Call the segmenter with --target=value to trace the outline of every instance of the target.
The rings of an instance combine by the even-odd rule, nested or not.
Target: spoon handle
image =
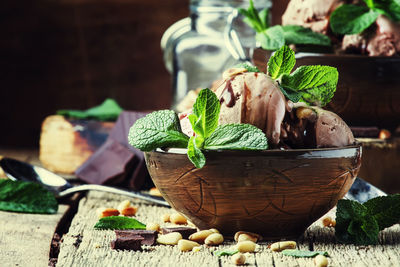
[[[90,184],[88,185],[81,185],[70,188],[63,191],[59,193],[60,198],[61,197],[74,193],[82,191],[88,191],[90,190],[99,191],[118,194],[139,199],[158,204],[163,206],[170,207],[170,206],[165,200],[157,199],[157,198],[142,194],[138,192],[127,191],[125,190],[107,186]]]

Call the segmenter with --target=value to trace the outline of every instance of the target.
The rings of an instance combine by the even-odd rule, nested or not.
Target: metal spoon
[[[27,181],[41,184],[50,191],[54,193],[56,197],[60,198],[77,192],[93,190],[118,194],[143,200],[167,207],[171,207],[164,199],[136,192],[129,191],[113,187],[91,184],[74,186],[60,176],[53,173],[43,168],[10,158],[2,158],[0,161],[0,166],[8,177],[13,180]]]

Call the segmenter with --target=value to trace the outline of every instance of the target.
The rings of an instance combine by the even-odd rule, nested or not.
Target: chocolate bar
[[[141,243],[144,238],[138,235],[134,236],[124,237],[117,237],[115,240],[111,241],[111,247],[112,249],[131,250],[141,250]]]
[[[157,235],[158,235],[157,231],[147,230],[115,230],[115,232],[117,239],[120,238],[127,238],[132,237],[139,236],[143,237],[143,240],[141,242],[142,245],[153,245],[156,243]]]
[[[171,227],[169,228],[162,228],[162,233],[163,235],[174,232],[179,232],[182,236],[183,239],[188,239],[190,235],[196,232],[197,232],[197,230],[196,228],[186,227]]]

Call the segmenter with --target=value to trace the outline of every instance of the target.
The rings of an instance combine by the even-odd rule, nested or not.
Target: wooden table
[[[219,258],[212,255],[212,251],[231,247],[234,243],[227,240],[223,245],[217,248],[203,246],[200,252],[180,252],[176,246],[160,246],[144,247],[142,252],[110,250],[110,241],[116,237],[112,230],[94,230],[93,226],[97,221],[96,209],[100,207],[116,207],[125,197],[107,193],[91,192],[81,198],[75,198],[79,209],[74,213],[74,201],[61,205],[57,214],[51,215],[33,215],[4,212],[0,212],[0,266],[48,266],[51,243],[55,230],[63,235],[58,256],[57,266],[204,266],[232,266],[228,256]],[[375,246],[365,246],[343,245],[336,243],[334,236],[334,229],[323,227],[321,221],[317,221],[310,227],[298,241],[299,249],[327,251],[330,255],[329,266],[400,266],[400,225],[396,225],[381,232],[380,237],[380,244]],[[313,266],[313,260],[305,258],[294,258],[275,252],[271,252],[268,246],[271,242],[266,241],[258,243],[257,253],[247,254],[247,266]],[[173,213],[171,209],[157,206],[138,200],[130,199],[138,209],[136,218],[143,223],[156,222],[163,226],[167,224],[161,222],[161,215],[165,213]],[[31,162],[38,163],[34,153],[18,153],[0,150],[0,154],[20,158]],[[70,222],[70,228],[66,228]],[[333,210],[330,215],[334,216]]]

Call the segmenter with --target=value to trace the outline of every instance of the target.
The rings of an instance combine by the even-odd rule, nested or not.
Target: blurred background
[[[162,36],[171,24],[189,15],[189,0],[146,1],[130,0],[39,0],[33,1],[21,0],[19,1],[3,1],[0,10],[0,28],[2,32],[0,43],[0,78],[1,82],[0,105],[0,147],[38,147],[41,123],[46,116],[53,114],[60,109],[85,109],[98,105],[107,97],[114,98],[125,110],[150,110],[170,108],[172,96],[171,77],[164,65],[160,42]],[[272,15],[273,23],[280,23],[280,18],[289,0],[280,1],[273,1]]]

